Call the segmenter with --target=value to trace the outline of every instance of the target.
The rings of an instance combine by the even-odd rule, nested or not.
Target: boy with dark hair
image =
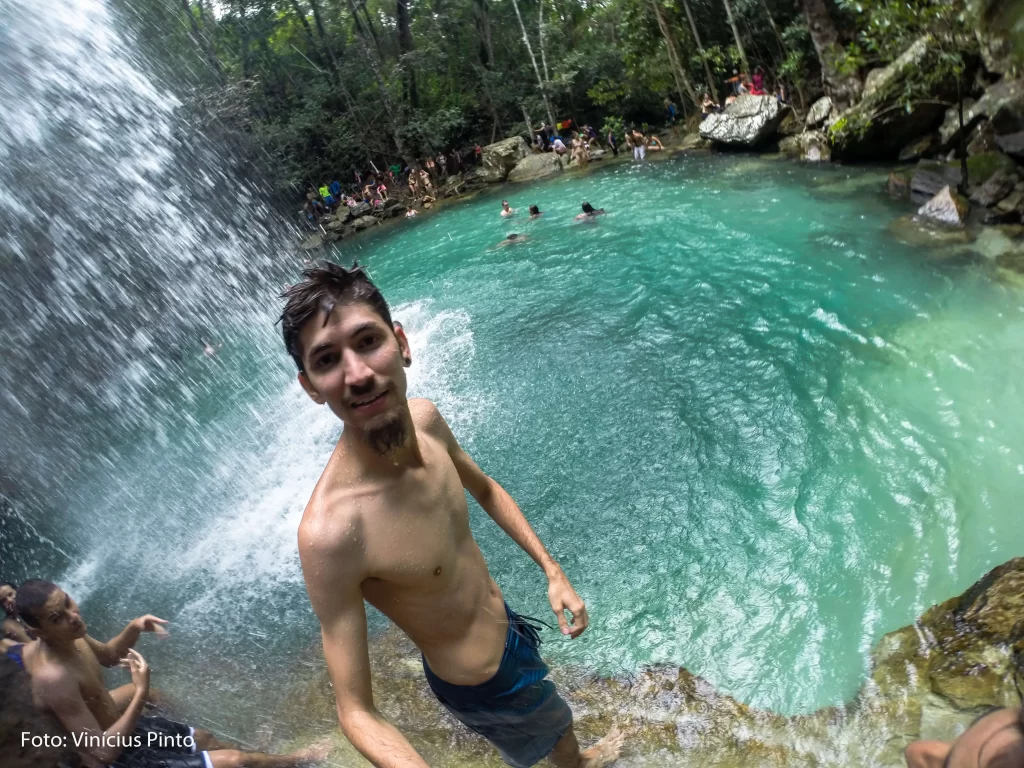
[[[119,636],[104,644],[90,637],[77,605],[59,586],[37,578],[23,583],[17,592],[16,605],[19,616],[37,633],[37,639],[20,648],[22,665],[31,677],[33,699],[37,707],[54,715],[72,736],[74,745],[85,758],[118,768],[290,768],[311,762],[315,755],[310,751],[285,757],[240,752],[217,742],[210,733],[160,717],[141,715],[149,688],[150,668],[142,656],[132,648],[143,631],[166,635],[164,620],[148,614],[132,621]],[[104,683],[101,667],[128,666],[133,684],[130,699],[122,709]]]
[[[26,643],[31,641],[32,637],[17,617],[15,605],[16,590],[13,584],[6,582],[0,582],[0,607],[4,612],[4,617],[0,622],[0,651],[4,650],[11,645],[19,643]]]
[[[425,677],[438,699],[459,720],[495,745],[508,765],[527,768],[546,757],[560,768],[601,768],[617,758],[623,737],[616,731],[586,751],[580,751],[572,725],[572,712],[547,678],[548,668],[540,657],[538,629],[530,619],[516,614],[505,602],[472,535],[464,489],[469,491],[489,516],[543,569],[548,581],[548,599],[565,636],[576,638],[589,624],[584,604],[508,493],[476,465],[460,446],[433,402],[407,398],[405,368],[413,363],[408,338],[392,321],[382,296],[362,269],[327,264],[305,271],[301,282],[283,292],[287,302],[281,317],[285,345],[298,366],[300,384],[315,403],[327,405],[345,425],[342,434],[305,510],[297,536],[306,588],[321,625],[325,658],[334,688],[340,724],[349,741],[376,766],[427,767],[407,739],[376,710],[372,696],[365,600],[393,620],[422,651]]]

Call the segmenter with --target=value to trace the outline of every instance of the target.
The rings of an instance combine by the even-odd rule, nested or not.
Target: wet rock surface
[[[1019,686],[1024,685],[1024,558],[1017,558],[991,571],[962,594],[928,610],[915,623],[885,635],[873,651],[870,675],[851,703],[790,717],[753,708],[717,691],[712,683],[680,667],[656,666],[622,677],[600,677],[580,668],[556,668],[551,675],[575,712],[577,732],[584,744],[595,739],[617,723],[629,733],[621,762],[616,765],[650,768],[657,766],[774,767],[846,765],[903,766],[902,750],[915,738],[950,738],[987,706],[1019,706]],[[425,685],[419,653],[403,633],[390,629],[370,643],[375,700],[381,712],[403,732],[433,767],[502,766],[494,750],[459,724],[439,704]],[[314,679],[294,688],[284,712],[277,713],[276,727],[296,731],[307,741],[335,730],[334,697],[317,648]],[[339,733],[332,759],[343,766],[364,764]]]
[[[701,138],[725,146],[754,148],[762,145],[774,138],[779,124],[788,111],[788,107],[784,107],[772,96],[742,95],[720,113],[709,114],[701,123],[699,131]]]

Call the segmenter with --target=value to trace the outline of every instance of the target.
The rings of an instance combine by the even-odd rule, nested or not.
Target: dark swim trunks
[[[457,686],[440,679],[430,670],[424,658],[423,665],[428,684],[439,700],[458,720],[493,744],[505,762],[515,768],[529,768],[547,756],[572,724],[571,709],[558,694],[553,683],[546,679],[548,668],[539,655],[538,627],[513,611],[505,604],[509,625],[504,652],[499,668],[494,677],[482,684],[473,686]]]
[[[140,716],[135,729],[131,735],[132,743],[141,745],[126,748],[111,765],[110,768],[213,768],[207,752],[196,752],[193,728],[158,716]]]
[[[6,652],[6,656],[10,659],[15,662],[24,670],[23,650],[24,646],[23,644],[18,644],[9,647]]]

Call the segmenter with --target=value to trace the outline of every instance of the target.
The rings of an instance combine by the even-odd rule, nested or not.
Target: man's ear
[[[411,366],[412,362],[412,358],[409,343],[403,327],[400,325],[396,325],[393,330],[398,341],[403,360],[404,366],[407,367]]]
[[[323,405],[326,401],[312,385],[308,377],[304,371],[300,371],[298,374],[298,380],[300,384],[312,400],[318,404]]]

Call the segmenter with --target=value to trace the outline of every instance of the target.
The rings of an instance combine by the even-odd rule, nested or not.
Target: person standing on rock
[[[552,558],[512,498],[464,452],[437,407],[427,399],[407,399],[406,367],[412,365],[412,352],[405,331],[393,323],[386,300],[361,268],[326,263],[304,272],[302,280],[282,294],[288,300],[281,317],[285,347],[297,365],[299,383],[314,402],[328,406],[345,427],[306,508],[298,529],[298,548],[307,591],[321,627],[325,659],[334,688],[340,725],[351,743],[375,766],[426,768],[427,764],[398,729],[384,719],[373,703],[365,601],[389,617],[420,648],[425,676],[434,694],[455,717],[496,746],[506,764],[527,768],[546,757],[559,768],[601,768],[617,758],[623,738],[617,730],[582,752],[574,734],[572,712],[557,692],[540,655],[538,627],[508,607],[471,532],[465,492],[542,568],[548,582],[547,596],[564,636],[576,639],[589,625],[586,608],[559,564]]]

